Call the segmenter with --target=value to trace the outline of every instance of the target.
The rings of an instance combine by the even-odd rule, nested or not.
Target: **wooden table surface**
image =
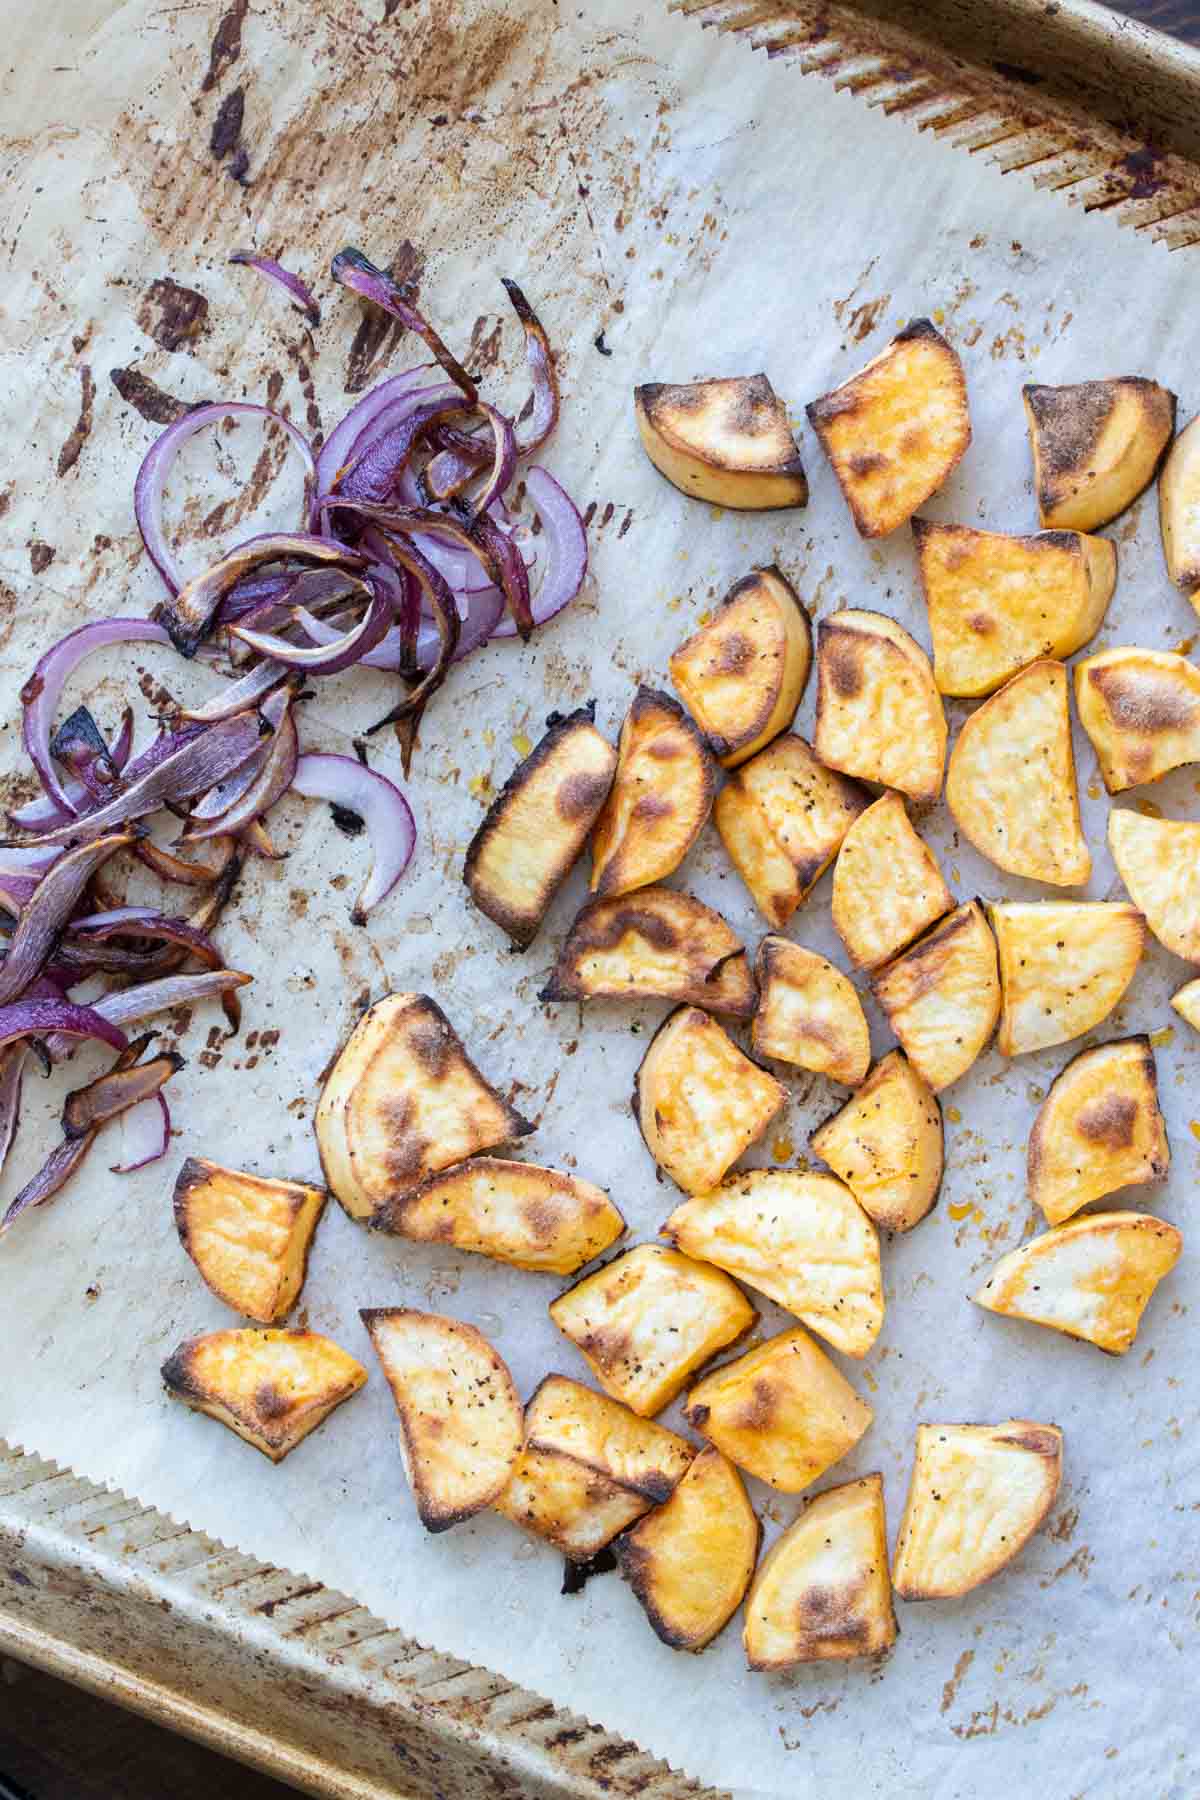
[[[273,1780],[253,1773],[140,1718],[37,1671],[4,1661],[0,1666],[0,1800],[194,1800],[285,1800],[294,1791]],[[1200,0],[1125,0],[1114,9],[1200,46]]]

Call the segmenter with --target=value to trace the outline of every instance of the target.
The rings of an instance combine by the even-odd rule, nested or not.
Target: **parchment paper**
[[[900,1607],[901,1641],[887,1663],[748,1676],[735,1625],[699,1660],[663,1648],[616,1576],[561,1600],[558,1556],[490,1515],[436,1539],[419,1529],[401,1471],[392,1405],[380,1376],[280,1467],[161,1396],[158,1365],[183,1335],[233,1322],[184,1257],[169,1218],[172,1177],[187,1150],[264,1171],[318,1175],[310,1121],[320,1072],[365,996],[408,987],[436,994],[489,1074],[539,1123],[523,1153],[603,1182],[629,1217],[632,1242],[653,1234],[671,1206],[628,1114],[631,1081],[661,1006],[541,1009],[535,995],[584,891],[577,871],[530,953],[518,959],[463,900],[460,858],[485,800],[551,711],[596,696],[598,723],[614,735],[638,679],[663,683],[669,651],[750,563],[777,557],[819,616],[843,604],[881,607],[927,639],[908,534],[862,544],[807,427],[801,433],[813,491],[806,512],[716,517],[663,484],[639,452],[629,402],[633,382],[765,369],[795,409],[851,372],[908,317],[930,311],[963,350],[975,443],[929,514],[1007,529],[1035,528],[1019,383],[1143,372],[1177,389],[1184,419],[1197,407],[1191,265],[867,110],[853,99],[653,8],[420,7],[383,23],[353,6],[257,9],[243,20],[240,61],[202,92],[217,10],[132,4],[9,18],[3,382],[9,452],[2,569],[6,767],[19,768],[16,692],[41,646],[87,616],[150,607],[159,592],[132,525],[132,478],[153,433],[109,387],[108,369],[134,361],[174,393],[280,398],[303,422],[302,357],[326,428],[341,414],[346,350],[359,313],[321,277],[329,254],[348,238],[384,259],[408,236],[424,259],[423,300],[450,340],[488,361],[504,272],[523,280],[561,350],[564,421],[547,461],[594,512],[589,592],[529,647],[497,645],[460,668],[430,711],[410,786],[422,838],[413,871],[365,932],[347,921],[367,850],[336,832],[325,807],[286,803],[285,864],[251,866],[220,940],[231,962],[254,972],[241,1037],[226,1041],[214,1007],[177,1034],[191,1066],[175,1085],[176,1142],[166,1164],[118,1179],[104,1140],[74,1188],[11,1234],[0,1253],[0,1432],[249,1551],[346,1590],[419,1639],[500,1670],[738,1795],[1192,1795],[1200,1775],[1185,1699],[1198,1613],[1192,1250],[1157,1295],[1125,1361],[970,1306],[979,1271],[1029,1230],[1023,1151],[1038,1099],[1079,1043],[1007,1065],[992,1051],[946,1096],[948,1169],[938,1210],[886,1250],[887,1323],[871,1356],[846,1370],[876,1408],[875,1426],[829,1482],[880,1467],[895,1530],[917,1422],[1028,1415],[1065,1428],[1065,1487],[1048,1529],[996,1580],[958,1603]],[[372,1363],[358,1307],[412,1301],[473,1320],[495,1338],[525,1393],[547,1369],[587,1373],[545,1316],[559,1282],[365,1234],[331,1206],[318,1234],[300,1316]],[[1152,944],[1125,1001],[1097,1036],[1152,1029],[1175,1164],[1153,1207],[1188,1230],[1199,1151],[1196,1041],[1166,1002],[1190,972]],[[1121,582],[1100,643],[1190,644],[1197,618],[1165,581],[1152,498],[1119,523]],[[108,725],[144,670],[143,736],[157,678],[179,695],[214,685],[168,656],[139,651],[92,664],[86,690]],[[303,716],[308,743],[338,748],[382,710],[384,678],[361,675],[324,685]],[[321,288],[326,318],[311,344],[281,297],[223,259],[246,240],[284,255]],[[168,274],[210,299],[209,325],[189,349],[156,349],[144,289]],[[710,828],[679,877],[755,942],[762,927]],[[1038,893],[975,857],[940,810],[926,828],[958,895]],[[208,156],[216,104],[243,82],[251,185],[243,192]],[[33,1078],[6,1196],[50,1147],[64,1082]],[[1077,746],[1097,897],[1116,893],[1094,756]],[[801,1076],[777,1131],[800,1150],[838,1093]],[[827,877],[793,923],[793,937],[833,954]],[[55,465],[79,412],[82,363],[96,378],[94,416],[73,469]],[[1181,770],[1153,791],[1166,813],[1197,816],[1196,770]],[[507,320],[493,386],[520,403],[520,346]],[[771,1537],[798,1503],[757,1489]],[[267,516],[290,517],[284,476],[263,502]],[[50,568],[30,574],[30,541],[56,548]],[[889,1038],[870,1007],[876,1054]]]

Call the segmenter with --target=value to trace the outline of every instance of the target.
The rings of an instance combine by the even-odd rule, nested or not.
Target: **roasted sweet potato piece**
[[[1041,1234],[1004,1256],[974,1297],[976,1303],[993,1312],[1048,1327],[1092,1343],[1109,1354],[1123,1355],[1132,1347],[1145,1308],[1160,1280],[1175,1266],[1182,1249],[1182,1236],[1172,1224],[1147,1215],[1128,1211],[1088,1214]]]
[[[1083,885],[1091,875],[1091,858],[1081,824],[1069,712],[1067,671],[1062,663],[1046,660],[1028,665],[966,719],[949,758],[945,800],[959,828],[971,843],[1002,870],[1057,886]]]
[[[776,1542],[760,1565],[747,1600],[744,1642],[751,1669],[777,1670],[801,1663],[875,1655],[892,1647],[897,1635],[888,1567],[882,1476],[876,1473],[825,1491],[814,1498]]]
[[[869,795],[855,783],[823,766],[803,737],[786,733],[734,771],[715,801],[714,822],[728,854],[763,915],[777,928],[785,925],[834,858],[850,824],[869,803]]]
[[[742,941],[719,914],[689,894],[653,885],[628,896],[590,902],[577,915],[555,966],[539,997],[543,1002],[608,998],[665,998],[744,1018],[752,1016],[758,998]]]
[[[1027,385],[1022,389],[1034,462],[1034,481],[1042,526],[1093,531],[1113,521],[1149,486],[1173,433],[1177,397],[1154,381],[1136,377],[1119,377],[1060,386]]]
[[[925,651],[897,621],[876,612],[846,609],[821,620],[818,630],[816,721],[813,746],[821,762],[848,775],[899,790],[918,804],[931,804],[940,795],[948,730],[942,704]]]
[[[1043,1522],[1055,1500],[1061,1480],[1062,1434],[1058,1427],[1019,1419],[996,1424],[919,1425],[908,1497],[897,1540],[893,1564],[893,1591],[906,1600],[955,1598],[988,1580],[1009,1563]]]
[[[708,820],[715,791],[715,766],[702,733],[671,695],[640,686],[620,732],[616,775],[593,832],[591,890],[602,898],[620,895],[662,880],[680,865]]]
[[[328,1197],[326,1190],[298,1182],[266,1178],[227,1168],[206,1159],[188,1157],[181,1168],[174,1189],[173,1212],[180,1241],[212,1292],[236,1311],[263,1324],[279,1324],[291,1310],[304,1282],[310,1244]]]
[[[1200,671],[1180,653],[1121,646],[1081,660],[1075,670],[1075,698],[1080,721],[1091,742],[1108,792],[1113,795],[1135,785],[1154,781],[1175,767],[1200,761]]]
[[[607,798],[617,766],[617,753],[594,727],[594,703],[567,716],[551,714],[546,734],[508,779],[474,835],[466,853],[463,879],[477,907],[507,933],[519,950],[531,944],[556,893],[581,852]]]
[[[734,1282],[715,1268],[657,1244],[646,1243],[634,1247],[580,1282],[549,1305],[554,1325],[575,1345],[606,1392],[642,1416],[652,1417],[668,1405],[698,1368],[751,1329],[758,1315]]]
[[[432,1532],[441,1532],[489,1506],[505,1488],[516,1465],[523,1441],[523,1414],[509,1370],[497,1352],[473,1325],[453,1318],[400,1307],[363,1309],[360,1313],[394,1398],[401,1424],[400,1449],[422,1525]]]
[[[1149,929],[1165,948],[1187,961],[1200,962],[1200,823],[1142,815],[1129,809],[1113,809],[1108,818],[1108,844],[1121,879]]]
[[[273,1461],[279,1462],[338,1406],[366,1383],[367,1375],[361,1364],[326,1337],[310,1330],[240,1328],[220,1330],[183,1341],[162,1366],[163,1383],[171,1396],[227,1426]]]
[[[418,1241],[443,1243],[525,1269],[570,1275],[612,1246],[625,1230],[624,1219],[604,1190],[573,1174],[532,1164],[479,1155],[424,1181],[419,1187],[385,1202],[370,1220],[373,1228]]]
[[[1109,1042],[1079,1053],[1055,1078],[1037,1115],[1028,1145],[1028,1193],[1051,1225],[1061,1223],[1089,1203],[1132,1184],[1162,1181],[1168,1173],[1170,1156],[1164,1120],[1158,1105],[1155,1061],[1149,1038],[1143,1035]]]
[[[547,1539],[569,1558],[585,1561],[653,1506],[664,1504],[695,1455],[695,1447],[666,1428],[639,1417],[618,1402],[559,1374],[545,1377],[525,1409],[525,1443],[509,1484],[494,1504],[496,1510],[516,1524]]]
[[[935,1203],[943,1172],[944,1136],[941,1110],[930,1088],[898,1049],[881,1059],[845,1105],[810,1136],[811,1149],[850,1187],[861,1207],[880,1227],[897,1232],[909,1230],[923,1219]]]
[[[1094,637],[1104,619],[1117,579],[1117,552],[1113,542],[1067,530],[1023,536],[997,533],[920,519],[913,522],[920,576],[928,612],[935,682],[942,694],[975,698],[993,692],[1025,665],[1046,658],[1064,660]]]
[[[675,651],[670,660],[671,678],[689,711],[705,734],[711,751],[726,769],[741,764],[790,726],[803,692],[812,659],[812,633],[808,616],[793,586],[774,565],[753,570],[731,588],[712,618]]]
[[[901,795],[890,790],[869,806],[849,828],[839,852],[833,878],[832,921],[853,964],[871,970],[883,964],[954,907],[954,897],[945,882],[932,852],[910,823]]]
[[[870,1059],[869,1031],[859,996],[845,974],[819,955],[780,936],[767,936],[761,941],[756,960],[759,1001],[752,1029],[754,1055],[787,1061],[853,1087],[865,1077]]]
[[[711,1446],[696,1456],[664,1505],[645,1515],[615,1546],[619,1569],[634,1591],[658,1637],[672,1648],[698,1653],[717,1636],[739,1605],[753,1573],[762,1531],[736,1467]]]
[[[689,1394],[684,1409],[688,1423],[743,1468],[784,1492],[800,1492],[853,1447],[872,1421],[872,1412],[805,1330],[795,1326],[705,1377]]]
[[[1146,923],[1138,909],[1123,902],[1065,902],[997,903],[989,911],[999,953],[1002,1001],[997,1047],[1002,1055],[1013,1056],[1065,1042],[1094,1028],[1112,1011],[1129,985],[1141,957]]]
[[[1195,1029],[1200,1031],[1200,977],[1178,990],[1171,1000],[1172,1007]]]
[[[1175,440],[1164,462],[1159,483],[1160,521],[1164,553],[1169,577],[1196,605],[1196,594],[1200,587],[1200,428],[1200,421],[1194,418]]]
[[[704,1192],[716,1185],[735,1160],[761,1135],[788,1098],[782,1084],[743,1055],[715,1019],[695,1008],[683,1007],[664,1023],[648,1048],[637,1077],[633,1105],[646,1145],[657,1164],[686,1192]]]
[[[648,383],[635,389],[635,416],[643,445],[655,468],[686,495],[724,507],[754,510],[804,506],[808,499],[808,484],[783,403],[777,398],[765,373],[681,384]]]
[[[873,976],[872,988],[913,1068],[936,1093],[961,1077],[972,1066],[991,1038],[1000,1010],[1001,992],[997,969],[996,946],[978,900],[959,907],[908,950]]]
[[[883,1324],[884,1304],[878,1237],[875,1228],[846,1185],[830,1176],[785,1169],[752,1170],[731,1177],[711,1193],[694,1196],[676,1208],[663,1226],[663,1235],[687,1254],[713,1264],[775,1301],[845,1354],[861,1357],[872,1347]]]
[[[959,356],[927,317],[913,320],[856,375],[806,408],[808,419],[829,459],[860,535],[870,538],[885,535],[902,524],[943,485],[972,440],[965,381]]]
[[[366,1219],[431,1175],[477,1154],[509,1143],[534,1129],[483,1079],[439,1006],[426,995],[393,993],[371,1007],[350,1036],[326,1080],[316,1114],[316,1135],[327,1182],[342,1206],[353,1218]]]

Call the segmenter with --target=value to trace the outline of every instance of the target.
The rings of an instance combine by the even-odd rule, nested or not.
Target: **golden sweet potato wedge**
[[[516,1524],[548,1540],[571,1559],[586,1560],[653,1506],[665,1503],[696,1453],[693,1446],[669,1430],[634,1414],[627,1407],[566,1377],[552,1374],[543,1380],[525,1409],[525,1444],[507,1487],[494,1503],[495,1509]]]
[[[326,1190],[298,1182],[266,1178],[224,1167],[207,1159],[188,1157],[181,1168],[174,1188],[173,1213],[180,1241],[211,1291],[238,1313],[266,1325],[279,1324],[291,1310],[304,1282],[310,1244],[328,1197]]]
[[[777,928],[785,925],[831,863],[852,821],[869,804],[869,796],[856,784],[823,766],[803,737],[786,733],[733,772],[715,801],[713,819],[726,850],[762,914]]]
[[[1171,999],[1171,1006],[1195,1029],[1200,1031],[1200,977],[1184,985]]]
[[[443,1531],[489,1506],[507,1486],[523,1443],[523,1414],[511,1376],[502,1358],[474,1326],[456,1319],[401,1307],[362,1309],[360,1315],[390,1387],[401,1422],[400,1450],[421,1523],[431,1532]]]
[[[955,899],[943,879],[933,853],[911,825],[900,794],[888,790],[856,819],[844,838],[834,870],[831,919],[853,964],[870,970],[882,965],[953,908]]]
[[[415,1189],[386,1201],[370,1220],[373,1228],[412,1240],[439,1243],[533,1271],[570,1275],[612,1246],[626,1229],[623,1217],[602,1188],[562,1170],[480,1155],[428,1179]]]
[[[946,718],[926,652],[897,621],[876,612],[846,609],[821,620],[818,629],[816,722],[813,742],[817,757],[830,768],[901,791],[918,804],[932,803],[940,795],[947,738]]]
[[[752,1016],[758,998],[743,944],[721,915],[690,895],[667,887],[644,887],[631,896],[590,902],[577,914],[549,980],[538,996],[544,1002],[606,998],[665,998],[744,1018]]]
[[[662,1228],[663,1235],[687,1254],[713,1264],[775,1301],[845,1354],[860,1357],[868,1353],[883,1324],[884,1306],[878,1237],[874,1226],[846,1186],[830,1176],[783,1169],[764,1169],[729,1177],[717,1190],[690,1198],[674,1210]]]
[[[1174,431],[1176,396],[1155,382],[1139,377],[1118,377],[1061,386],[1026,385],[1022,390],[1033,455],[1035,487],[1042,526],[1093,531],[1107,524],[1128,508],[1151,482]]]
[[[810,1148],[849,1186],[860,1206],[879,1227],[896,1232],[908,1231],[925,1217],[936,1200],[943,1172],[944,1130],[940,1107],[930,1088],[898,1049],[881,1059],[845,1105],[810,1136]]]
[[[997,1047],[1002,1055],[1014,1056],[1068,1041],[1096,1027],[1116,1007],[1137,968],[1145,938],[1145,920],[1135,907],[1121,902],[1064,902],[994,903],[989,912],[999,954],[1002,1001]]]
[[[765,373],[752,376],[706,380],[685,384],[649,383],[635,389],[635,414],[642,443],[652,463],[671,483],[687,495],[723,507],[750,510],[802,507],[808,500],[808,484],[783,403],[777,398]]]
[[[658,1637],[673,1649],[699,1652],[718,1635],[738,1607],[753,1575],[762,1530],[737,1469],[711,1446],[697,1455],[664,1505],[645,1515],[615,1546],[618,1568],[632,1587]]]
[[[1025,665],[1044,658],[1064,660],[1094,637],[1104,619],[1117,579],[1117,552],[1111,541],[1064,530],[1024,536],[997,533],[920,519],[912,521],[921,582],[928,611],[936,685],[942,694],[974,698],[993,692]]]
[[[657,1244],[636,1245],[550,1303],[549,1313],[556,1326],[576,1346],[605,1391],[643,1417],[653,1417],[669,1404],[699,1367],[750,1330],[758,1315],[734,1282],[716,1269]]]
[[[717,1184],[732,1164],[758,1139],[788,1098],[782,1084],[743,1055],[715,1019],[693,1007],[683,1007],[670,1016],[652,1040],[638,1072],[633,1099],[634,1109],[646,1145],[658,1166],[686,1192],[704,1192]]]
[[[478,1153],[507,1144],[534,1129],[483,1079],[439,1006],[427,996],[407,993],[387,995],[365,1013],[338,1057],[324,1085],[314,1122],[322,1164],[330,1188],[350,1216],[364,1220],[429,1176]]]
[[[1182,1249],[1182,1236],[1173,1225],[1148,1215],[1126,1211],[1089,1214],[1037,1236],[1001,1258],[974,1298],[977,1304],[996,1313],[1052,1328],[1092,1343],[1109,1354],[1122,1355],[1133,1345],[1144,1309],[1161,1279],[1175,1266]]]
[[[869,538],[885,535],[902,524],[943,485],[972,440],[965,381],[959,356],[926,317],[913,320],[856,375],[806,408],[808,419],[829,459],[859,533]]]
[[[989,1043],[1000,1011],[1001,991],[997,969],[996,946],[978,900],[960,907],[872,978],[872,988],[915,1071],[936,1093],[964,1075]]]
[[[1180,653],[1127,646],[1102,651],[1081,661],[1075,668],[1075,698],[1080,721],[1091,742],[1108,792],[1113,795],[1135,785],[1154,781],[1175,767],[1200,761],[1200,671]]]
[[[1200,823],[1146,816],[1128,809],[1114,809],[1109,815],[1108,842],[1116,867],[1130,896],[1149,929],[1165,948],[1187,961],[1200,962]]]
[[[751,1669],[776,1670],[802,1663],[874,1655],[891,1648],[897,1635],[888,1566],[882,1475],[874,1473],[816,1495],[771,1548],[757,1572],[747,1601],[743,1641]]]
[[[1158,1104],[1155,1061],[1149,1038],[1143,1035],[1113,1041],[1081,1052],[1055,1078],[1037,1115],[1028,1144],[1028,1194],[1052,1225],[1061,1223],[1089,1203],[1130,1185],[1162,1181],[1168,1173],[1170,1158],[1165,1124]]]
[[[1160,524],[1168,577],[1197,605],[1195,595],[1200,587],[1200,430],[1194,418],[1176,438],[1163,464],[1159,484]]]
[[[909,1491],[893,1562],[893,1591],[906,1600],[955,1598],[988,1580],[1009,1563],[1043,1522],[1055,1500],[1061,1480],[1062,1435],[1057,1426],[1010,1419],[997,1425],[959,1424],[919,1425]]]
[[[731,588],[711,619],[674,652],[670,659],[671,678],[689,711],[704,733],[711,751],[726,769],[744,762],[790,726],[807,680],[813,652],[810,620],[794,588],[775,565],[754,569]]]
[[[689,1394],[684,1409],[688,1423],[737,1464],[782,1492],[800,1492],[853,1447],[872,1421],[872,1411],[803,1328],[795,1326],[705,1377]]]
[[[1045,659],[1028,665],[966,719],[947,763],[946,802],[959,828],[971,843],[1002,870],[1053,885],[1072,886],[1085,883],[1091,874],[1091,858],[1081,824],[1069,711],[1067,671],[1062,663]]]
[[[610,791],[617,765],[617,753],[594,727],[594,703],[565,716],[551,714],[546,734],[510,776],[478,828],[465,854],[463,878],[476,906],[504,930],[517,948],[523,949],[533,941],[555,895],[582,850]]]
[[[602,898],[620,895],[662,880],[680,865],[708,820],[715,791],[715,764],[701,732],[673,697],[642,685],[621,728],[616,775],[593,830],[591,890]]]
[[[767,935],[760,943],[755,968],[760,997],[751,1032],[754,1055],[786,1061],[852,1087],[866,1075],[870,1059],[869,1030],[858,994],[845,974],[821,956],[785,938]]]
[[[188,1406],[223,1423],[274,1462],[279,1462],[341,1403],[364,1385],[368,1376],[363,1366],[329,1339],[311,1330],[241,1328],[219,1330],[183,1341],[162,1366],[162,1377],[168,1393]]]

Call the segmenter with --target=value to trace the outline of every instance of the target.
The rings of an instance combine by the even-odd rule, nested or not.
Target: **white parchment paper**
[[[365,932],[347,919],[367,853],[307,802],[280,809],[287,862],[250,867],[220,940],[230,962],[255,973],[238,1039],[206,1008],[177,1033],[191,1066],[175,1085],[176,1142],[168,1163],[118,1179],[103,1141],[74,1187],[8,1237],[0,1254],[0,1432],[242,1548],[346,1590],[419,1639],[502,1671],[736,1795],[1192,1795],[1200,1780],[1191,1722],[1199,1578],[1191,1248],[1155,1298],[1134,1351],[1123,1361],[969,1305],[981,1269],[1029,1230],[1023,1150],[1039,1098],[1078,1044],[1008,1064],[991,1051],[945,1099],[948,1165],[939,1209],[912,1234],[885,1246],[887,1324],[866,1362],[843,1366],[876,1408],[875,1425],[830,1481],[880,1467],[894,1531],[918,1421],[1031,1416],[1065,1428],[1065,1486],[1048,1529],[995,1581],[957,1603],[900,1607],[900,1644],[883,1666],[829,1666],[774,1679],[746,1673],[736,1625],[698,1660],[663,1648],[616,1576],[560,1599],[560,1559],[491,1515],[435,1539],[418,1527],[401,1471],[391,1401],[380,1377],[280,1467],[162,1397],[158,1365],[182,1336],[234,1321],[202,1285],[172,1230],[169,1189],[188,1150],[267,1172],[318,1174],[311,1124],[320,1071],[366,996],[408,987],[436,994],[488,1074],[539,1124],[524,1153],[603,1182],[643,1239],[671,1209],[628,1111],[633,1074],[663,1007],[540,1008],[535,996],[584,890],[578,871],[522,959],[464,903],[460,859],[483,805],[551,711],[595,695],[599,725],[614,735],[638,679],[664,683],[669,651],[752,562],[778,558],[819,617],[846,603],[892,612],[927,642],[908,533],[861,543],[808,428],[800,430],[813,492],[806,512],[720,518],[664,485],[643,460],[631,421],[632,384],[765,369],[796,411],[854,369],[910,316],[931,312],[963,351],[975,442],[929,514],[1004,529],[1035,527],[1019,383],[1139,372],[1168,383],[1196,410],[1192,266],[726,39],[616,0],[575,8],[420,8],[383,23],[351,6],[254,10],[235,72],[202,93],[215,8],[156,11],[138,0],[18,23],[6,99],[2,388],[10,450],[0,567],[5,767],[20,770],[16,694],[41,646],[87,616],[148,609],[159,593],[131,520],[132,478],[153,433],[108,386],[108,368],[131,361],[185,397],[279,395],[303,422],[302,356],[327,428],[342,412],[345,351],[358,314],[320,275],[347,238],[386,258],[407,235],[425,257],[424,303],[450,339],[487,359],[505,272],[523,280],[561,351],[564,421],[547,460],[593,513],[591,582],[579,604],[527,647],[496,645],[458,670],[429,713],[410,788],[422,838],[410,876]],[[364,1233],[331,1206],[318,1234],[299,1316],[371,1363],[358,1307],[411,1301],[472,1320],[494,1338],[526,1393],[547,1369],[586,1373],[545,1315],[560,1283]],[[1170,1182],[1146,1202],[1189,1231],[1199,1151],[1196,1041],[1166,1002],[1190,972],[1152,944],[1124,1003],[1097,1035],[1153,1030],[1174,1158]],[[1190,644],[1197,618],[1165,580],[1152,497],[1118,523],[1121,581],[1099,643]],[[143,671],[142,736],[158,679],[174,693],[209,691],[213,678],[142,651],[97,659],[83,688],[108,725]],[[361,675],[326,684],[304,714],[309,744],[340,748],[387,703],[384,678]],[[277,251],[320,285],[326,318],[311,345],[281,297],[223,259],[245,240]],[[209,325],[191,347],[168,354],[148,337],[144,288],[167,273],[208,296]],[[762,927],[710,828],[678,877],[756,942]],[[926,828],[957,895],[1041,893],[982,862],[939,809]],[[251,187],[242,192],[208,157],[207,130],[234,76],[245,83]],[[33,1078],[5,1198],[51,1144],[64,1083]],[[1107,804],[1084,740],[1076,744],[1097,897],[1121,892],[1103,842]],[[800,1076],[776,1132],[798,1147],[838,1101],[825,1083]],[[827,877],[792,924],[793,937],[833,954]],[[83,363],[95,373],[94,416],[73,469],[54,471],[79,409]],[[1169,815],[1198,816],[1196,770],[1179,771],[1153,791]],[[492,385],[520,402],[520,347],[508,323]],[[798,1504],[758,1488],[770,1538]],[[30,543],[56,549],[50,568],[31,574]],[[289,516],[282,475],[265,511]],[[870,1006],[876,1054],[890,1040]]]

